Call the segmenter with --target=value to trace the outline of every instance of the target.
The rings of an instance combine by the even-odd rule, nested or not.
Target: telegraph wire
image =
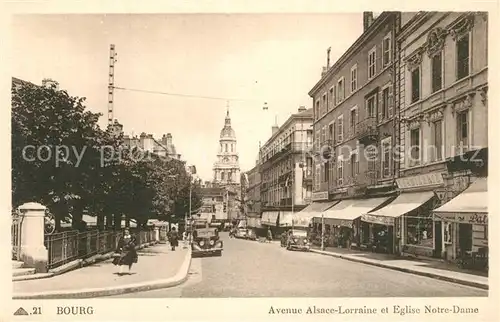
[[[123,91],[138,92],[150,94],[154,94],[172,96],[178,97],[193,98],[208,99],[212,100],[229,101],[238,102],[236,101],[243,102],[263,102],[259,100],[242,99],[218,97],[214,96],[210,96],[194,95],[177,93],[158,91],[139,89],[128,88],[124,87],[114,86],[114,89],[122,90]],[[263,105],[268,105],[265,101]]]

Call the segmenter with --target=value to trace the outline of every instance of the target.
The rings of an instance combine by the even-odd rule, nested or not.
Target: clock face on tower
[[[229,158],[228,157],[224,157],[223,160],[223,162],[229,162]]]

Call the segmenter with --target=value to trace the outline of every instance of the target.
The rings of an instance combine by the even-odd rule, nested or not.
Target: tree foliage
[[[189,194],[191,178],[186,171],[183,161],[169,159],[124,146],[122,138],[107,130],[101,129],[98,125],[100,114],[93,113],[85,109],[85,98],[73,97],[65,91],[24,83],[19,86],[13,86],[12,93],[12,204],[16,207],[26,202],[35,201],[47,206],[58,222],[72,216],[74,228],[78,228],[82,213],[86,210],[91,215],[102,217],[113,215],[120,221],[123,215],[135,219],[141,225],[151,218],[167,219],[171,221],[177,221],[185,215],[189,208]],[[201,202],[196,186],[192,185],[192,208]]]

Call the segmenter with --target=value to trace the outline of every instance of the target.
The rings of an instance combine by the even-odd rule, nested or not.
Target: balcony
[[[363,120],[359,122],[356,126],[356,130],[359,142],[364,145],[369,145],[373,143],[378,141],[379,135],[376,118],[375,117],[371,117]]]

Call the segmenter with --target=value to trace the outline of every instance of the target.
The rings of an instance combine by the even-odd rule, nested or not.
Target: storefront
[[[321,217],[314,217],[314,221],[322,223],[325,225],[324,232],[326,236],[327,246],[340,247],[347,247],[359,245],[361,238],[360,234],[363,233],[362,227],[360,227],[358,218],[367,213],[375,209],[387,201],[389,198],[350,199],[341,201],[337,204],[323,212]]]
[[[281,228],[287,228],[285,229],[292,228],[293,222],[293,217],[294,213],[287,211],[280,211],[278,226]]]
[[[265,226],[266,232],[266,237],[267,235],[267,230],[271,228],[271,231],[275,237],[278,235],[278,222],[280,214],[280,212],[278,211],[267,211],[262,213],[261,224]]]
[[[364,231],[363,241],[368,240],[368,245],[379,251],[389,253],[399,253],[400,249],[399,245],[402,237],[401,230],[401,217],[409,214],[416,209],[420,207],[434,197],[434,192],[410,192],[402,193],[391,202],[378,210],[362,215],[361,220],[361,225],[364,226],[363,233]]]
[[[396,220],[395,236],[398,237],[399,250],[395,247],[397,252],[403,255],[431,257],[439,257],[441,252],[441,229],[440,225],[436,225],[433,219],[432,211],[439,205],[440,201],[437,197],[434,190],[444,188],[444,180],[441,172],[436,172],[401,178],[396,180],[400,194],[399,198],[403,201],[407,201],[408,205],[406,206],[401,205],[399,212],[406,211],[395,215],[400,217]]]
[[[477,179],[463,192],[445,204],[434,210],[434,220],[441,223],[443,249],[442,250],[442,257],[448,260],[454,260],[466,257],[485,259],[487,265],[488,251],[488,207],[487,178],[482,177]]]
[[[302,227],[306,228],[310,227],[313,223],[313,217],[320,217],[322,212],[330,208],[340,201],[324,201],[322,202],[315,202],[309,205],[301,211],[297,213],[294,213],[293,222],[294,227]],[[318,228],[316,224],[315,227]],[[317,229],[312,230],[317,231]]]

